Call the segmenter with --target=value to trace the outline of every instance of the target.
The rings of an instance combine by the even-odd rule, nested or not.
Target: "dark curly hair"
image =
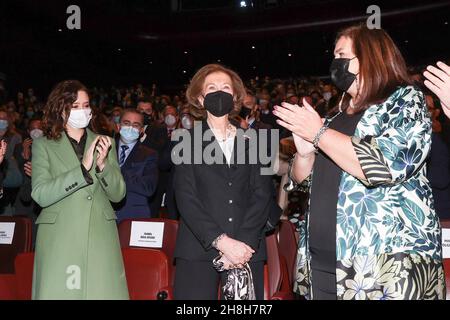
[[[88,92],[87,88],[78,80],[65,80],[56,85],[51,92],[44,108],[44,113],[42,125],[45,138],[46,137],[50,140],[59,140],[67,122],[67,115],[69,115],[73,104],[77,99],[78,91]]]

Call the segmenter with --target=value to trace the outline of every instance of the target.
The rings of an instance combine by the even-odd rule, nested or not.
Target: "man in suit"
[[[170,139],[168,136],[166,125],[159,124],[156,119],[152,101],[146,97],[142,97],[138,103],[137,110],[142,113],[144,120],[144,124],[143,133],[139,141],[144,145],[156,151],[158,155],[158,177],[164,177],[160,180],[163,185],[166,178],[164,180],[165,172],[169,171],[172,165],[170,159]],[[153,218],[154,217],[158,217],[162,201],[163,195],[162,188],[160,187],[149,200]]]
[[[119,126],[120,136],[116,144],[117,148],[119,164],[126,186],[126,196],[116,207],[117,211],[118,221],[129,218],[151,218],[151,211],[148,200],[152,196],[156,189],[158,180],[158,156],[156,151],[146,146],[139,141],[139,137],[144,133],[144,118],[142,114],[134,109],[126,109],[121,117]]]
[[[148,98],[144,98],[146,97],[140,99],[137,106],[137,110],[143,115],[143,124],[144,124],[142,136],[140,138],[140,142],[151,149],[155,150],[159,153],[163,151],[167,146],[169,140],[167,136],[167,130],[164,125],[159,124],[156,119],[152,101]]]
[[[241,128],[246,129],[252,128],[256,130],[263,129],[272,129],[272,125],[264,123],[260,120],[258,106],[256,102],[256,98],[250,90],[247,90],[247,93],[243,101],[242,107],[240,113],[241,120],[240,124]]]

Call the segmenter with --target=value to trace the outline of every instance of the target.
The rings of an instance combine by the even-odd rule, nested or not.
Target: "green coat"
[[[36,222],[38,229],[36,243],[32,298],[37,299],[129,299],[116,222],[116,216],[109,201],[119,202],[126,194],[125,184],[118,165],[114,142],[108,155],[107,163],[102,173],[96,173],[95,166],[96,152],[94,156],[94,163],[90,173],[94,184],[88,185],[83,176],[80,163],[67,136],[63,133],[61,139],[54,141],[44,137],[34,140],[32,150],[32,197],[43,209]],[[96,136],[92,131],[87,130],[86,151]]]

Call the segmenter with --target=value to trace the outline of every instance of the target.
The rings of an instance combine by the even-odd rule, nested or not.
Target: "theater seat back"
[[[167,256],[161,250],[134,248],[124,248],[122,251],[130,299],[133,300],[156,300],[160,298],[163,290],[164,289],[169,287],[169,266]]]
[[[290,221],[286,220],[281,220],[279,226],[279,236],[278,234],[279,242],[279,246],[280,254],[284,259],[286,261],[289,285],[292,286],[294,279],[294,274],[295,269],[298,246],[295,234],[295,226]]]
[[[32,294],[33,266],[34,268],[34,252],[27,252],[29,253],[24,253],[17,255],[15,262],[15,275],[16,279],[17,299],[22,300],[31,300]]]
[[[279,253],[277,236],[276,232],[266,236],[267,258],[267,262],[265,268],[265,276],[264,295],[266,300],[270,299],[274,294],[275,292],[279,291],[281,287],[282,275],[281,265]]]
[[[23,216],[0,216],[0,222],[15,223],[14,233],[13,238],[11,244],[0,244],[0,274],[14,274],[14,265],[16,257],[19,253],[30,252],[32,249],[32,224],[31,219]]]
[[[178,230],[179,222],[176,220],[160,218],[149,218],[145,219],[141,218],[142,219],[126,219],[122,221],[119,225],[119,236],[122,249],[123,248],[130,248],[129,244],[131,232],[131,227],[132,221],[157,222],[164,222],[164,230],[163,241],[161,250],[165,253],[168,259],[169,263],[169,269],[171,284],[172,286],[174,283],[175,269],[174,258],[174,254]]]

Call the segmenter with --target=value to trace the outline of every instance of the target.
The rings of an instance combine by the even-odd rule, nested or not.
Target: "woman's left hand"
[[[319,114],[307,103],[306,99],[303,99],[303,107],[283,102],[281,107],[279,106],[275,106],[273,111],[274,115],[280,118],[277,123],[307,141],[312,142],[315,136],[322,126],[323,122]]]
[[[450,117],[450,67],[444,63],[438,62],[436,67],[432,66],[428,66],[426,72],[425,70],[424,75],[427,79],[424,83],[427,88],[437,95],[441,102],[443,111],[449,119]]]
[[[105,136],[101,136],[98,141],[96,148],[97,152],[97,158],[96,163],[101,172],[102,171],[103,171],[108,153],[111,146],[111,142],[110,138]]]

